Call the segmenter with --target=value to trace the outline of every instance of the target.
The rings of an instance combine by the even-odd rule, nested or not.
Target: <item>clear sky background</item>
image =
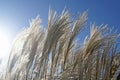
[[[12,44],[10,42],[6,43],[8,39],[7,37],[12,41],[18,33],[24,29],[24,28],[29,26],[29,22],[30,20],[35,18],[39,15],[41,17],[42,21],[42,25],[45,27],[47,27],[48,13],[49,7],[56,11],[60,14],[65,7],[71,14],[74,17],[78,15],[78,13],[80,13],[84,11],[88,10],[88,19],[87,24],[81,36],[77,36],[79,37],[83,39],[84,39],[85,35],[89,33],[89,27],[90,23],[94,22],[98,25],[104,24],[108,24],[108,27],[111,28],[114,26],[114,30],[117,30],[117,33],[120,33],[120,0],[0,0],[0,37],[0,60],[2,55],[5,62],[5,59],[7,62],[7,58],[10,51],[11,47]],[[5,39],[4,35],[8,35],[7,36]],[[1,70],[3,70],[4,66],[3,68],[0,67]],[[4,63],[3,61],[3,65],[5,65]],[[119,43],[120,41],[120,40],[118,41]],[[82,39],[81,42],[82,44]],[[1,64],[1,60],[0,62]],[[6,46],[3,46],[4,45]]]
[[[34,18],[38,15],[42,18],[42,25],[46,27],[47,27],[47,23],[48,15],[49,6],[53,9],[57,11],[59,14],[66,6],[66,10],[67,8],[73,16],[75,16],[80,12],[84,12],[82,11],[88,10],[88,20],[87,22],[88,26],[91,22],[95,22],[97,25],[104,24],[108,24],[108,25],[110,28],[114,26],[115,30],[118,30],[116,31],[120,32],[120,0],[0,0],[0,30],[4,30],[5,31],[9,34],[14,38],[17,33],[18,33],[24,28],[29,26],[29,21]]]

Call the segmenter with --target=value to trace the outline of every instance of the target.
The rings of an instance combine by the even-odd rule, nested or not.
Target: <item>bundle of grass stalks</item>
[[[87,12],[85,11],[74,20],[71,20],[71,18],[70,13],[66,10],[65,10],[59,15],[54,11],[50,10],[49,12],[48,19],[48,28],[46,29],[40,25],[42,20],[38,17],[31,22],[29,27],[21,32],[16,39],[12,48],[8,62],[7,68],[5,74],[2,75],[0,80],[114,80],[118,79],[119,80],[120,71],[120,54],[117,50],[117,44],[116,40],[119,36],[117,34],[110,32],[106,25],[97,26],[93,23],[90,27],[90,34],[85,38],[83,44],[81,45],[77,45],[80,43],[76,42],[76,37],[78,34],[82,29],[87,19]],[[80,33],[83,35],[85,34]]]

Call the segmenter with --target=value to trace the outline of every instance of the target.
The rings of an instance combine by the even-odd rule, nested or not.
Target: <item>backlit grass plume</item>
[[[41,24],[41,19],[38,17],[31,22],[29,27],[21,32],[16,38],[12,48],[10,54],[5,74],[2,75],[0,80],[116,80],[120,75],[120,54],[117,50],[117,46],[118,44],[116,40],[118,37],[118,35],[111,32],[107,27],[107,25],[95,26],[97,25],[93,24],[90,27],[90,33],[84,40],[82,45],[78,45],[80,44],[75,40],[84,37],[76,37],[78,34],[83,28],[87,20],[87,12],[85,11],[74,20],[71,20],[71,16],[69,12],[65,10],[59,15],[54,11],[50,10],[49,12],[48,19],[48,27],[46,28],[42,27]],[[81,34],[78,35],[85,35],[81,33]]]

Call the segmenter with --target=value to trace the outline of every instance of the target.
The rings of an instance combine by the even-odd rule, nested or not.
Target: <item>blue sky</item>
[[[54,10],[55,10],[60,14],[65,7],[71,14],[74,17],[78,15],[78,13],[80,13],[84,11],[88,10],[88,19],[87,24],[85,28],[84,30],[83,28],[83,35],[77,37],[82,38],[81,43],[84,38],[82,37],[86,36],[84,35],[90,32],[88,31],[90,23],[94,22],[98,25],[104,24],[108,24],[108,27],[111,28],[114,26],[114,30],[115,30],[119,31],[116,33],[120,33],[120,0],[0,0],[0,34],[3,32],[4,32],[4,34],[11,37],[11,41],[13,40],[18,33],[24,29],[24,28],[29,26],[29,22],[30,20],[35,18],[38,14],[42,19],[42,25],[46,27],[47,27],[47,23],[49,6]],[[7,61],[6,56],[8,56],[12,43],[10,43],[8,47],[8,44],[5,48],[1,48],[4,46],[0,45],[0,56],[4,56]],[[3,45],[5,44],[4,39],[0,36],[0,40]],[[2,37],[4,37],[3,34]],[[120,40],[118,41],[119,43],[120,41]],[[4,65],[4,62],[3,63]]]
[[[108,25],[110,28],[114,26],[115,30],[119,30],[117,31],[120,32],[120,1],[118,0],[0,0],[0,29],[5,31],[11,34],[13,37],[18,33],[24,28],[29,26],[29,21],[34,18],[38,15],[42,18],[42,25],[47,27],[47,21],[49,6],[53,9],[57,11],[59,14],[66,6],[66,9],[68,9],[72,15],[72,16],[76,16],[77,14],[86,10],[88,10],[88,20],[87,22],[88,26],[91,22],[95,22],[97,25],[104,24],[108,24]]]

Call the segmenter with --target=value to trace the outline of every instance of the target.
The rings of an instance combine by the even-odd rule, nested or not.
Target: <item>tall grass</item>
[[[3,80],[115,80],[119,77],[120,73],[120,52],[117,51],[117,46],[118,44],[116,40],[119,36],[116,34],[110,31],[107,27],[107,25],[95,26],[97,25],[93,24],[90,27],[90,34],[85,38],[83,44],[81,45],[77,45],[80,43],[76,42],[76,37],[78,34],[83,28],[87,20],[87,13],[86,11],[79,15],[75,20],[71,20],[71,16],[69,12],[65,10],[59,15],[54,11],[50,10],[49,12],[48,19],[48,27],[46,30],[45,28],[41,26],[41,19],[38,17],[31,22],[29,27],[21,32],[16,39],[11,50],[8,62],[7,68],[5,74],[2,75],[0,79]],[[85,35],[83,34],[81,33],[81,35]]]

